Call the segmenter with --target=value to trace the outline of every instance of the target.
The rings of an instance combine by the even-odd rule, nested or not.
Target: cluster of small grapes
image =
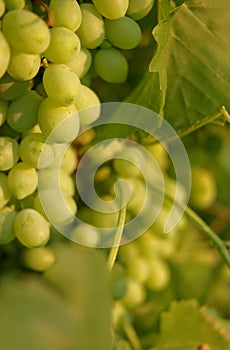
[[[154,0],[140,2],[135,0],[118,0],[111,2],[100,0],[79,4],[74,0],[31,1],[27,0],[0,0],[0,130],[0,244],[6,245],[16,238],[26,247],[31,248],[25,252],[25,261],[28,267],[41,271],[46,269],[54,260],[52,252],[45,246],[50,238],[50,223],[42,207],[38,193],[38,177],[41,190],[53,211],[52,217],[62,223],[69,221],[65,214],[51,205],[56,199],[53,189],[57,185],[52,169],[60,167],[59,160],[62,145],[71,143],[77,136],[80,125],[89,125],[100,116],[100,102],[98,97],[90,87],[83,85],[83,80],[92,65],[100,77],[108,82],[123,82],[127,79],[128,64],[121,51],[131,49],[138,45],[142,36],[141,29],[136,21],[146,16],[152,8]],[[61,190],[72,214],[77,213],[77,205],[74,199],[75,186],[71,176],[77,165],[77,154],[72,146],[66,152],[61,166],[60,175]],[[92,113],[83,113],[84,107],[97,106]],[[46,155],[40,158],[41,152]]]

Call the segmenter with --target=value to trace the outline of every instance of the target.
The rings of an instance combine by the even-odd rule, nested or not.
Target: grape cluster
[[[78,3],[74,0],[31,1],[27,0],[0,0],[0,21],[1,25],[0,36],[0,244],[5,245],[16,239],[25,247],[24,262],[29,268],[40,271],[44,270],[55,260],[50,249],[45,246],[50,239],[51,227],[47,216],[43,209],[38,192],[38,171],[41,191],[52,209],[51,216],[56,223],[67,223],[69,212],[76,214],[75,185],[71,175],[78,165],[76,148],[71,145],[66,152],[60,169],[60,184],[63,195],[69,208],[68,212],[62,212],[52,205],[56,198],[53,189],[57,184],[53,176],[53,170],[59,166],[58,160],[63,144],[74,141],[81,125],[92,124],[100,116],[100,100],[89,84],[83,85],[92,70],[108,83],[121,83],[126,81],[128,73],[128,63],[122,51],[132,49],[139,45],[142,37],[141,28],[137,22],[148,14],[153,6],[154,0],[146,0],[141,2],[134,0],[97,0]],[[97,106],[92,113],[82,113],[83,109],[91,106]],[[45,157],[39,158],[45,147]],[[52,138],[46,141],[52,133]],[[72,234],[79,235],[79,231]],[[56,127],[61,124],[61,128]]]

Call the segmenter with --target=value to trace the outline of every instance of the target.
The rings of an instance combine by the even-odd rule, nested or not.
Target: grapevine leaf
[[[82,249],[77,249],[66,243],[55,248],[57,262],[48,270],[44,280],[39,276],[25,274],[18,277],[4,277],[1,285],[0,312],[0,348],[12,350],[16,349],[21,350],[28,349],[41,350],[107,350],[111,347],[110,316],[110,301],[107,283],[106,263],[99,255],[94,252]]]
[[[229,89],[230,85],[230,28],[228,24],[229,20],[230,2],[226,0],[221,1],[215,0],[187,0],[182,5],[171,12],[167,20],[160,22],[153,32],[158,45],[158,49],[150,65],[150,71],[129,97],[128,101],[140,104],[152,109],[158,113],[162,112],[162,105],[156,105],[156,101],[161,96],[164,107],[164,116],[178,132],[181,135],[191,132],[216,118],[223,104],[228,111],[230,107]],[[157,70],[160,77],[159,88],[155,82]],[[167,87],[166,94],[164,102],[164,85],[167,80]],[[141,92],[141,88],[148,85],[148,91]]]
[[[178,302],[173,302],[170,307],[169,311],[162,313],[159,342],[155,350],[178,349],[190,349],[192,345],[194,350],[204,348],[219,350],[225,349],[230,350],[230,340],[225,336],[224,329],[220,327],[218,321],[216,321],[214,317],[203,308],[199,307],[197,302],[194,300],[185,300]]]

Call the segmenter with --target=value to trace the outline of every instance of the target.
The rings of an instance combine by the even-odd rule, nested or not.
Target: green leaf
[[[204,309],[199,307],[196,301],[192,300],[185,300],[187,301],[173,302],[169,310],[169,311],[162,313],[161,322],[159,342],[157,345],[156,350],[164,350],[168,349],[172,350],[187,349],[197,349],[203,345],[208,349],[223,350],[221,349],[230,350],[230,342],[225,335],[223,329],[219,325],[218,320]]]
[[[57,261],[47,272],[44,280],[39,276],[27,274],[17,277],[5,277],[1,285],[0,294],[0,348],[8,350],[23,350],[27,349],[40,350],[111,350],[110,307],[110,300],[108,284],[108,277],[106,263],[102,257],[93,250],[81,248],[64,242],[54,248]]]
[[[181,135],[191,132],[221,116],[220,109],[224,105],[228,111],[230,107],[229,91],[230,87],[230,31],[229,22],[230,2],[226,0],[192,0],[187,1],[170,13],[167,20],[162,21],[154,29],[153,34],[158,44],[158,48],[150,65],[150,69],[153,73],[149,72],[129,97],[128,101],[146,106],[160,114],[164,108],[164,116],[177,131]],[[164,102],[164,91],[166,81],[168,85]],[[157,87],[157,74],[159,74],[159,84]],[[148,89],[142,89],[146,85]],[[161,99],[161,103],[155,103]]]

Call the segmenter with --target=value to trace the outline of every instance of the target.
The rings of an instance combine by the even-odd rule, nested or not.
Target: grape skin
[[[128,73],[128,64],[124,56],[117,50],[113,48],[109,48],[111,49],[101,49],[95,54],[94,59],[94,66],[100,77],[104,80],[111,83],[123,83],[126,81]]]
[[[19,241],[25,246],[29,248],[39,247],[45,245],[48,241],[50,237],[50,230],[48,222],[44,218],[43,216],[33,209],[22,209],[17,215],[14,222],[14,227],[16,235]]]
[[[45,22],[38,16],[34,13],[30,11],[22,9],[18,9],[7,12],[2,19],[2,30],[7,39],[9,43],[15,51],[22,52],[30,54],[41,54],[46,50],[49,45],[50,41],[50,32]]]
[[[10,61],[10,48],[8,43],[2,31],[0,31],[0,78],[2,78],[6,71]]]
[[[105,17],[111,19],[115,19],[122,18],[125,14],[128,8],[129,2],[129,0],[93,0],[93,2],[98,11]]]

